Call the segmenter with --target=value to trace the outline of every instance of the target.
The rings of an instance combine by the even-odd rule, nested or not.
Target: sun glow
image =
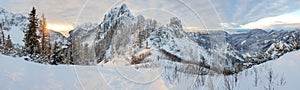
[[[68,36],[69,31],[75,28],[71,25],[65,24],[47,24],[47,28],[46,26],[47,29],[52,30],[59,32],[65,36]]]
[[[47,24],[47,27],[46,28],[51,30],[58,31],[69,31],[73,29],[74,27],[72,25],[68,25],[54,24]]]

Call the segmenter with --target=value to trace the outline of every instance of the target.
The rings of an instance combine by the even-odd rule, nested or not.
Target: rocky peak
[[[99,31],[101,32],[105,32],[110,29],[110,28],[118,23],[120,23],[120,21],[122,21],[126,19],[128,20],[129,19],[134,19],[134,17],[132,13],[131,13],[129,8],[128,8],[126,4],[124,4],[120,7],[117,7],[112,9],[104,16],[104,20],[103,21],[100,25],[100,26],[102,30]]]
[[[130,9],[126,6],[128,5],[124,4],[120,7],[118,7],[111,9],[112,10],[108,12],[105,16],[103,21],[111,21],[117,19],[121,17],[134,17],[130,11]]]
[[[118,15],[118,17],[123,15],[126,16],[133,16],[131,12],[130,11],[130,10],[127,6],[126,4],[123,4],[120,9]]]
[[[178,26],[181,28],[182,28],[181,20],[177,17],[174,17],[170,19],[170,25],[173,26],[171,25]]]

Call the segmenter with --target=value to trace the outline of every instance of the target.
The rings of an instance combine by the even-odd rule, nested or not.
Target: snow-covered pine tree
[[[1,34],[2,36],[2,40],[1,38],[2,44],[3,45],[5,45],[5,35],[3,30],[2,30]]]
[[[3,45],[4,47],[3,43],[4,43],[2,39],[2,38],[1,34],[2,36],[3,34],[2,24],[0,22],[0,49],[0,53],[3,53],[3,47],[4,49]]]
[[[299,43],[297,41],[296,35],[294,34],[292,34],[292,44],[294,48],[294,50],[298,50],[300,47],[299,48]]]
[[[67,59],[67,63],[65,64],[74,64],[73,58],[72,55],[72,51],[71,50],[73,49],[69,48],[67,49],[68,51],[67,56],[66,61]]]
[[[64,64],[74,64],[72,54],[72,43],[69,42],[67,45],[67,47],[64,51],[64,57],[65,55],[64,60]]]
[[[63,57],[62,53],[62,49],[58,46],[57,42],[55,42],[54,46],[51,52],[50,63],[50,64],[57,65],[57,64],[62,63]]]
[[[24,40],[25,46],[25,51],[28,55],[29,53],[31,57],[31,55],[39,54],[40,52],[40,47],[39,40],[38,42],[39,37],[36,32],[37,32],[38,26],[38,22],[37,24],[38,20],[36,14],[36,10],[34,6],[30,14],[29,15],[29,22],[30,22],[28,26],[29,29],[24,32],[25,34]]]
[[[10,38],[10,35],[8,35],[6,41],[6,46],[5,44],[6,47],[11,49],[14,48],[13,44]]]
[[[5,44],[4,37],[3,26],[0,22],[0,33],[1,31],[0,36],[0,46],[4,46]]]
[[[3,45],[4,43],[3,39],[4,35],[3,31],[0,29],[0,33],[1,31],[0,36],[0,46],[5,46]]]
[[[51,62],[51,57],[52,57],[52,51],[51,51],[52,50],[52,44],[49,42],[49,43],[47,43],[49,47],[47,48],[49,50],[49,53],[47,55],[45,55],[46,60],[45,61],[46,63],[50,63]],[[50,40],[49,40],[50,41]]]

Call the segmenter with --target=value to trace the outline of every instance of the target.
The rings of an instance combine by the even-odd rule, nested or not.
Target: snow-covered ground
[[[83,90],[81,89],[88,90],[93,90],[122,89],[144,89],[148,90],[159,89],[166,89],[164,82],[161,77],[158,69],[153,69],[149,70],[141,69],[138,70],[132,67],[127,67],[115,66],[111,65],[102,67],[103,66],[85,66],[63,65],[54,66],[48,65],[41,65],[41,64],[24,61],[24,58],[13,58],[8,56],[0,55],[0,90],[42,90],[46,89],[55,90]]]
[[[253,67],[253,68],[243,71],[240,76],[238,81],[240,81],[241,86],[237,88],[239,88],[241,90],[245,90],[249,89],[251,90],[264,89],[268,88],[268,86],[270,83],[270,72],[272,72],[271,74],[272,78],[271,82],[271,88],[273,88],[276,90],[299,90],[300,86],[299,87],[300,80],[299,75],[300,77],[300,50],[292,52],[291,52],[284,55],[278,59],[274,61],[270,61]],[[254,87],[255,83],[255,78],[256,74],[258,76],[257,79],[258,80],[257,87]],[[257,71],[257,74],[254,72]]]
[[[253,67],[249,69],[243,71],[235,75],[226,76],[220,75],[209,76],[209,77],[213,77],[214,85],[218,90],[228,90],[229,87],[232,90],[299,90],[300,86],[299,87],[300,80],[299,75],[300,77],[300,69],[299,71],[300,65],[300,50],[292,52],[286,54],[279,58],[279,59],[267,62]],[[205,81],[209,82],[209,79]]]
[[[166,73],[165,69],[159,68],[137,69],[133,67],[129,66],[121,66],[112,64],[108,65],[90,66],[59,65],[57,66],[45,65],[24,61],[23,58],[13,58],[8,56],[0,55],[0,89],[3,90],[17,89],[30,90],[36,90],[45,89],[58,90],[63,89],[74,90],[107,89],[144,89],[148,90],[163,89],[180,89],[191,86],[196,81],[190,76],[179,76],[182,81],[176,84],[172,84],[169,80],[172,79],[166,75],[172,76],[173,72]],[[299,84],[300,82],[300,70],[299,72],[300,64],[300,50],[298,51],[292,52],[285,55],[278,59],[279,60],[270,61],[241,72],[235,76],[235,75],[230,76],[216,75],[212,75],[206,76],[205,85],[196,88],[201,89],[205,89],[211,88],[212,85],[215,89],[226,89],[228,84],[230,89],[237,90],[262,90],[266,89],[270,87],[276,90],[296,90],[300,88]],[[224,82],[229,81],[226,83]]]

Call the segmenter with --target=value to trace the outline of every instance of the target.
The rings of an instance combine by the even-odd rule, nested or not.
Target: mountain
[[[196,42],[199,44],[197,45],[203,46],[210,51],[213,50],[218,49],[218,47],[221,47],[225,49],[224,52],[226,52],[224,60],[233,63],[235,69],[236,68],[237,70],[237,66],[242,65],[242,70],[246,68],[248,68],[254,65],[262,63],[270,60],[274,60],[287,53],[292,51],[299,50],[300,44],[299,46],[300,40],[299,38],[300,34],[300,30],[286,31],[277,31],[273,30],[268,32],[264,30],[260,29],[254,29],[250,31],[245,33],[233,34],[228,34],[227,32],[223,31],[211,31],[207,32],[210,34],[200,34],[191,32],[189,36]],[[222,47],[222,45],[224,46],[225,45],[227,47]],[[218,43],[218,42],[222,42],[223,43]]]
[[[247,57],[253,57],[262,58],[262,54],[265,59],[267,59],[272,60],[278,58],[284,54],[291,51],[298,50],[299,48],[299,44],[300,40],[299,35],[300,37],[300,30],[288,31],[278,31],[272,30],[274,31],[267,32],[263,30],[253,29],[255,30],[250,31],[249,33],[239,34],[232,35],[228,37],[228,41],[232,44],[232,46],[242,54],[245,55],[247,55]]]
[[[269,32],[259,29],[251,30],[247,32],[236,34],[230,34],[224,31],[210,31],[206,33],[185,32],[182,27],[181,20],[176,17],[170,19],[170,23],[166,25],[159,25],[156,20],[150,19],[146,19],[141,15],[136,16],[130,12],[130,10],[124,3],[122,6],[111,9],[104,17],[103,21],[99,25],[93,24],[82,25],[86,26],[90,25],[90,28],[83,28],[79,27],[70,32],[70,36],[68,38],[72,45],[71,51],[73,58],[74,64],[87,65],[93,65],[104,62],[126,62],[123,64],[140,64],[152,62],[157,62],[157,60],[162,60],[166,61],[177,62],[183,65],[194,65],[194,66],[221,73],[231,74],[250,67],[254,65],[259,64],[266,61],[275,59],[288,52],[299,49],[299,37],[299,31],[275,31]]]
[[[193,61],[197,60],[202,57],[207,56],[205,51],[190,39],[182,29],[181,21],[177,18],[170,19],[170,23],[166,26],[160,25],[154,20],[150,19],[146,19],[141,15],[135,16],[131,13],[129,8],[125,4],[120,7],[115,8],[106,14],[101,24],[89,30],[83,29],[78,28],[70,32],[70,36],[69,39],[72,43],[73,49],[72,51],[76,64],[90,64],[91,61],[93,65],[103,61],[108,61],[117,59],[121,58],[125,60],[125,59],[129,58],[128,62],[132,62],[132,57],[140,54],[140,52],[147,51],[152,54],[149,59],[153,59],[157,57],[164,57],[157,54],[159,53],[166,52],[184,59]],[[186,47],[191,47],[187,50]],[[194,55],[187,55],[188,53]]]
[[[111,63],[122,63],[122,65],[133,65],[143,67],[156,67],[158,66],[180,68],[179,71],[200,74],[208,74],[208,71],[211,71],[224,74],[233,74],[256,65],[267,61],[276,59],[286,53],[292,51],[299,49],[300,35],[299,30],[289,31],[271,31],[269,32],[259,29],[250,30],[246,32],[236,34],[223,31],[210,31],[202,33],[184,31],[180,19],[176,17],[171,18],[169,23],[165,25],[159,24],[156,20],[144,18],[142,15],[134,15],[127,6],[125,3],[122,6],[111,9],[104,17],[103,21],[99,24],[95,23],[86,23],[77,27],[73,30],[69,32],[69,37],[65,38],[62,34],[48,29],[52,46],[56,41],[63,50],[61,51],[65,61],[67,60],[72,62],[67,64],[88,65],[93,65]],[[4,27],[2,31],[6,35],[11,34],[13,44],[21,49],[23,44],[22,40],[24,35],[23,31],[26,30],[28,23],[27,17],[17,14],[10,13],[1,8],[0,18],[1,22]],[[20,51],[15,51],[20,53]]]
[[[130,9],[124,4],[120,7],[114,8],[104,16],[104,20],[102,21],[100,25],[94,26],[90,29],[78,28],[70,32],[70,37],[67,37],[72,44],[71,52],[73,57],[74,64],[86,65],[90,65],[97,64],[101,62],[127,62],[124,64],[138,64],[150,62],[155,62],[158,60],[177,62],[184,64],[204,67],[205,69],[216,68],[215,71],[221,72],[223,68],[233,69],[234,65],[228,61],[232,59],[227,59],[226,55],[234,58],[237,63],[242,60],[236,53],[235,51],[222,52],[224,48],[219,47],[218,49],[207,49],[206,46],[199,44],[193,39],[189,37],[189,33],[184,31],[180,19],[176,17],[170,19],[170,23],[166,25],[162,25],[158,24],[156,20],[146,19],[141,15],[136,16],[130,12]],[[217,42],[214,43],[223,44],[226,42]],[[227,47],[228,42],[223,47]]]

